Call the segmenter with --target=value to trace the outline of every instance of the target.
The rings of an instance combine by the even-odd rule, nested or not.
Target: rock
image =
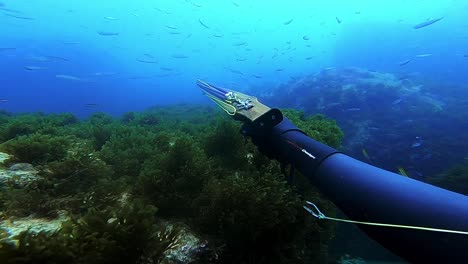
[[[38,172],[33,165],[26,163],[19,163],[12,165],[9,169],[5,170],[6,169],[0,169],[0,185],[10,183],[16,185],[21,188],[27,186],[39,178]]]
[[[187,226],[180,223],[171,223],[167,222],[163,224],[170,230],[177,229],[177,235],[173,241],[163,253],[162,257],[158,263],[175,264],[204,263],[204,264],[217,263],[218,257],[217,251],[208,246],[208,241],[201,239]],[[144,256],[142,256],[140,263],[145,264],[155,264],[153,254],[158,254],[157,248],[155,252],[148,250]]]
[[[9,169],[11,171],[29,171],[31,172],[36,171],[33,165],[28,163],[18,163],[10,166]]]
[[[28,230],[29,232],[38,233],[43,231],[48,232],[52,232],[56,231],[60,229],[63,222],[69,220],[69,217],[62,213],[59,217],[55,219],[41,218],[35,218],[31,216],[27,217],[19,218],[14,218],[6,220],[0,222],[0,228],[2,235],[1,240],[4,242],[15,245],[17,247],[19,241],[15,238],[22,232]]]
[[[12,156],[6,153],[0,152],[0,165],[1,165],[7,160]]]
[[[196,261],[202,253],[206,249],[207,243],[201,240],[196,236],[187,228],[182,228],[178,235],[177,240],[176,246],[166,251],[164,259],[165,263],[181,264],[184,263],[192,263]]]

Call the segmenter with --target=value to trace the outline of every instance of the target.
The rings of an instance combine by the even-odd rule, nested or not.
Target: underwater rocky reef
[[[468,134],[462,131],[468,131],[467,113],[468,102],[464,95],[467,87],[428,80],[417,74],[402,74],[379,72],[358,68],[329,68],[314,74],[291,79],[290,81],[272,89],[265,90],[257,96],[270,105],[298,109],[310,114],[323,114],[336,120],[344,132],[343,151],[356,158],[391,171],[398,172],[401,168],[412,178],[425,180],[463,162],[468,156]]]
[[[0,263],[323,263],[328,261],[327,246],[334,235],[335,223],[318,221],[302,209],[304,199],[313,200],[327,215],[334,215],[334,206],[311,186],[298,188],[287,183],[278,163],[268,159],[257,151],[256,147],[239,133],[240,125],[213,108],[196,105],[180,105],[164,107],[155,107],[143,112],[129,112],[117,119],[104,113],[96,113],[84,121],[70,114],[20,114],[0,112]],[[285,114],[307,133],[316,139],[334,147],[340,147],[343,135],[335,122],[321,115],[307,116],[296,110],[284,110]]]

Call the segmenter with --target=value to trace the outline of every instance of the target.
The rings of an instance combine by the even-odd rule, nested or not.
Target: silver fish
[[[287,21],[283,22],[283,25],[287,25],[291,24],[294,19],[293,18]]]
[[[155,60],[146,59],[138,58],[137,61],[139,62],[151,64],[155,64],[159,62]]]
[[[345,112],[357,112],[361,110],[360,108],[354,107],[355,108],[351,108],[345,109]]]
[[[39,70],[44,69],[45,69],[44,67],[36,66],[24,66],[24,69],[31,71]]]
[[[181,54],[174,54],[170,56],[173,58],[182,59],[189,58],[187,55]]]
[[[107,31],[98,31],[98,34],[104,36],[115,36],[119,35],[119,32]]]
[[[443,19],[443,17],[439,17],[441,18],[432,19],[418,24],[412,27],[415,29],[419,29],[433,24]]]
[[[68,75],[55,75],[56,78],[75,81],[81,81],[79,82],[85,81],[84,79],[74,76]]]
[[[0,52],[5,51],[17,50],[15,49],[17,48],[10,47],[0,47]]]
[[[424,58],[432,56],[432,54],[419,54],[414,57],[418,58]]]
[[[208,29],[209,29],[211,28],[200,19],[198,20],[200,24],[204,27]]]
[[[20,16],[11,14],[5,13],[6,16],[8,16],[19,19],[26,20],[35,20],[35,18],[23,16]]]
[[[406,61],[402,61],[398,64],[401,66],[407,65],[410,61],[411,63],[411,60],[404,60]]]

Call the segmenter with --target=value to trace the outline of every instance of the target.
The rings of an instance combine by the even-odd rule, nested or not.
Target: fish
[[[354,107],[352,108],[348,108],[343,111],[347,112],[357,112],[361,110],[360,108]]]
[[[244,75],[244,73],[238,70],[233,69],[229,69],[228,67],[228,70],[232,73],[239,74],[240,75]]]
[[[160,67],[161,70],[166,71],[173,71],[173,69],[168,67]]]
[[[252,76],[258,79],[264,78],[263,77],[259,75],[253,74]]]
[[[154,57],[154,56],[148,53],[144,53],[142,58],[137,58],[136,60],[140,62],[147,63],[158,63],[158,62]]]
[[[204,5],[190,1],[185,1],[191,4],[196,7],[201,7]]]
[[[243,41],[242,42],[238,42],[231,44],[234,46],[242,46],[247,45],[247,42]]]
[[[170,31],[167,33],[174,35],[182,34],[180,32],[174,31]]]
[[[371,161],[371,159],[365,148],[363,148],[362,151],[363,156],[368,160]]]
[[[8,99],[0,99],[0,103],[7,103],[8,101]]]
[[[326,105],[326,108],[330,108],[339,106],[342,104],[338,102],[333,102],[335,103],[330,103]]]
[[[419,54],[414,57],[418,58],[424,58],[432,56],[432,54]]]
[[[17,50],[15,49],[17,48],[10,47],[0,47],[0,52],[5,51]]]
[[[187,55],[181,54],[174,54],[170,56],[173,58],[182,59],[189,58]]]
[[[445,17],[441,17],[439,18],[428,20],[424,22],[417,24],[414,26],[413,25],[413,29],[419,29],[433,24],[443,19]]]
[[[210,27],[201,20],[201,18],[198,19],[200,20],[198,20],[200,24],[204,27],[208,29],[210,29]]]
[[[135,59],[139,62],[151,64],[155,64],[159,62],[156,60],[147,59],[141,58],[137,58],[139,59]]]
[[[85,104],[85,107],[89,108],[93,108],[99,106],[98,104],[94,103],[89,103]]]
[[[400,166],[397,167],[397,168],[400,175],[407,177],[409,177],[407,173],[405,170],[403,170],[405,169]]]
[[[163,77],[167,77],[171,76],[171,73],[159,73],[161,74],[157,74],[154,76],[160,78]]]
[[[118,73],[112,72],[97,72],[92,75],[97,76],[110,76],[115,75]]]
[[[342,20],[340,18],[336,17],[335,17],[338,24],[341,24],[342,22]]]
[[[291,24],[294,19],[293,18],[287,21],[283,22],[283,25],[287,25]]]
[[[307,57],[304,59],[309,60],[310,60],[314,58],[315,57]]]
[[[83,79],[75,76],[69,75],[55,75],[56,78],[68,80],[77,81],[84,81]]]
[[[128,79],[137,80],[147,79],[151,79],[153,77],[147,76],[132,76],[128,77]]]
[[[104,17],[104,19],[111,20],[118,20],[118,18],[109,16],[105,16],[107,17]]]
[[[109,31],[98,31],[98,34],[104,36],[115,36],[119,35],[119,32]]]
[[[411,60],[404,60],[406,61],[402,61],[398,64],[401,66],[407,65],[410,61],[411,63]]]
[[[303,40],[307,40],[306,41],[311,39],[307,36],[305,34],[303,37]]]
[[[169,14],[167,15],[173,14],[171,12],[163,10],[157,7],[154,8],[154,9],[165,14]]]
[[[177,30],[178,28],[179,27],[168,25],[166,25],[167,28]]]
[[[416,136],[415,139],[416,140],[412,143],[411,148],[414,148],[422,146],[423,142],[423,140],[420,136]]]
[[[55,60],[58,61],[56,60],[63,61],[69,61],[69,59],[63,57],[57,56],[45,56],[46,58],[51,60]]]
[[[13,15],[14,14],[5,13],[5,15],[11,17],[24,20],[35,20],[35,18],[23,16]]]
[[[71,61],[68,59],[63,57],[48,55],[50,56],[32,56],[28,58],[35,61],[43,62],[56,61]]]
[[[400,98],[395,100],[392,102],[392,105],[396,105],[402,102],[402,100],[404,99]]]
[[[238,58],[235,60],[240,61],[246,61],[246,58]]]
[[[17,13],[17,14],[21,13],[20,11],[12,9],[6,8],[0,6],[0,10],[12,13]]]
[[[238,3],[234,2],[232,2],[233,5],[237,7],[241,7],[240,6]]]
[[[224,36],[221,34],[214,34],[213,36],[219,38]]]
[[[32,56],[28,58],[35,61],[43,62],[46,62],[50,60],[47,57],[43,56]]]
[[[278,68],[274,71],[281,72],[285,70],[281,68]]]
[[[468,57],[468,54],[465,54],[464,57]]]
[[[29,71],[33,71],[38,70],[45,69],[44,67],[36,66],[24,66],[24,70],[25,69]]]

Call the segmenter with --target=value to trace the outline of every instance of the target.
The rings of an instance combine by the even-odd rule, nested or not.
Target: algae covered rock
[[[6,153],[0,152],[0,165],[4,164],[3,163],[11,158],[11,155],[10,155]]]
[[[37,180],[39,176],[37,171],[32,164],[26,163],[17,163],[12,165],[7,169],[0,169],[0,185],[13,184],[19,187],[23,187],[28,185]]]
[[[64,213],[59,215],[59,217],[53,219],[45,218],[40,218],[31,216],[19,218],[11,218],[4,220],[0,222],[0,230],[2,231],[1,240],[2,245],[4,243],[9,244],[18,249],[21,237],[22,232],[28,232],[32,234],[37,234],[42,232],[49,233],[53,233],[57,231],[61,228],[62,223],[70,219]]]

